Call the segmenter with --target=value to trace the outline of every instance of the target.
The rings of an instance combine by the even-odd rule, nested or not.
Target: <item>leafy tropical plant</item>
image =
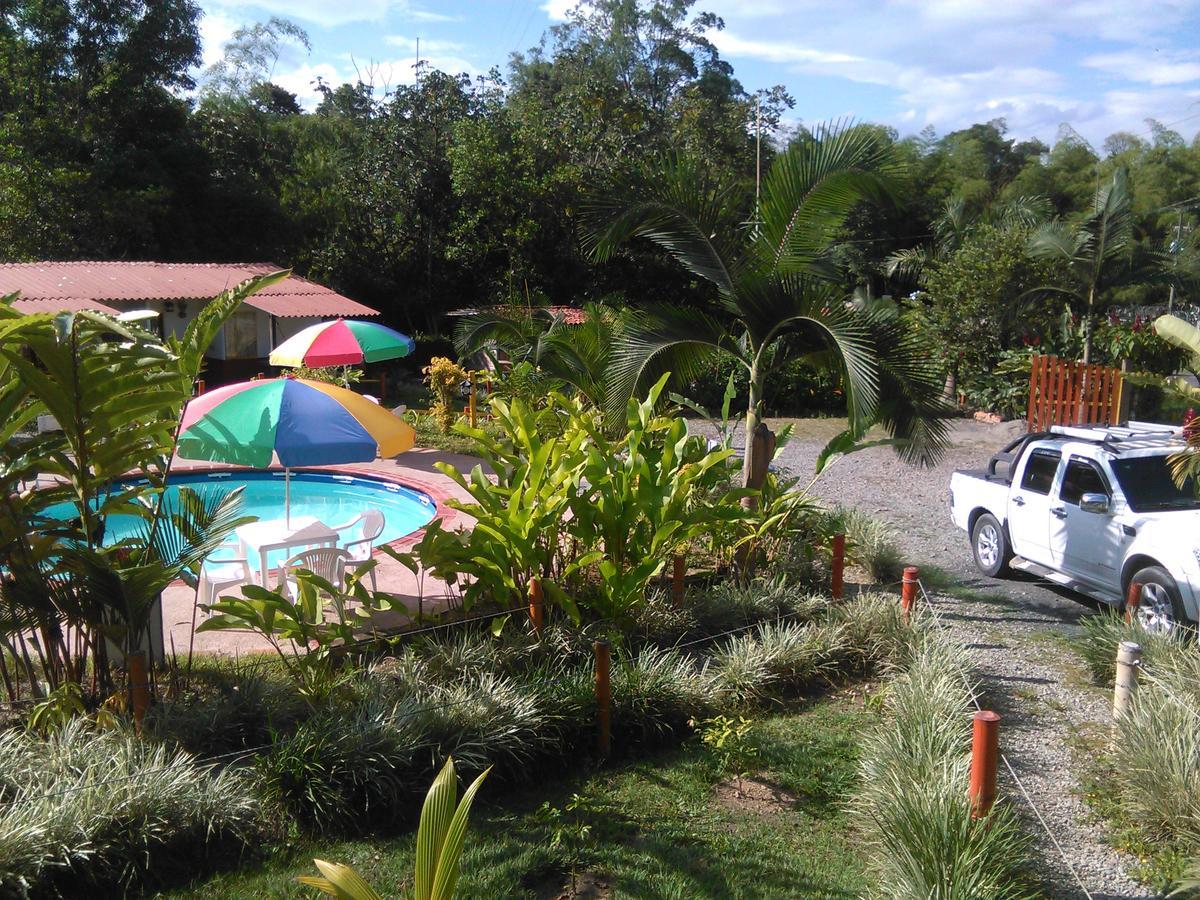
[[[401,602],[382,592],[370,593],[362,583],[362,578],[375,563],[369,560],[348,576],[346,591],[340,591],[329,582],[310,571],[301,569],[296,572],[294,584],[287,590],[282,584],[275,590],[251,584],[241,587],[242,597],[224,597],[209,606],[210,616],[195,629],[198,633],[227,630],[251,630],[264,637],[298,686],[302,695],[311,700],[327,693],[331,682],[334,646],[351,644],[375,614],[397,608],[407,611]],[[347,613],[346,599],[356,600],[351,615]]]
[[[8,303],[0,304],[0,409],[18,424],[38,415],[53,415],[61,428],[18,441],[13,431],[0,452],[0,482],[13,483],[34,474],[50,475],[52,486],[32,492],[3,491],[4,516],[0,516],[0,558],[9,575],[0,586],[6,612],[2,629],[6,645],[22,662],[35,694],[37,689],[26,641],[31,640],[48,683],[80,679],[88,656],[94,660],[101,690],[108,689],[107,640],[129,654],[140,645],[159,594],[172,580],[196,572],[200,560],[238,523],[235,499],[198,504],[181,492],[179,505],[167,504],[165,491],[183,407],[203,364],[203,354],[224,322],[249,294],[287,275],[282,272],[251,279],[220,295],[203,308],[182,336],[163,340],[138,327],[104,315],[86,312],[23,316]],[[116,545],[105,539],[110,516],[133,517],[135,536]],[[65,503],[73,507],[74,521],[49,514],[50,507]],[[146,476],[137,482],[121,480],[131,470]]]
[[[843,443],[860,440],[872,424],[884,423],[904,458],[929,462],[946,442],[939,401],[941,386],[922,349],[900,323],[893,305],[877,302],[852,305],[833,278],[827,258],[828,248],[855,203],[887,196],[901,169],[891,149],[867,128],[827,126],[776,159],[765,176],[754,226],[743,228],[748,206],[738,184],[713,176],[701,164],[685,158],[670,159],[611,197],[594,199],[587,211],[587,248],[596,260],[609,260],[626,241],[642,236],[658,245],[688,271],[716,287],[715,310],[654,305],[632,314],[614,349],[609,388],[609,409],[619,409],[640,386],[668,369],[686,380],[697,370],[700,359],[722,350],[748,371],[749,393],[745,419],[744,485],[757,489],[763,481],[770,445],[769,434],[759,437],[764,387],[773,367],[797,357],[842,377],[850,425]]]

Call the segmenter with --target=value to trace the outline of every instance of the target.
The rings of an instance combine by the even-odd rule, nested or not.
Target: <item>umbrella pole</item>
[[[290,468],[285,466],[285,527],[290,528]]]

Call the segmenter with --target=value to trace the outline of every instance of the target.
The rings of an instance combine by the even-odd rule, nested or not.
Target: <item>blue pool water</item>
[[[427,494],[393,483],[364,477],[302,471],[291,473],[291,517],[312,516],[329,526],[339,526],[371,508],[381,510],[385,521],[383,533],[376,541],[376,545],[396,540],[425,526],[436,514],[436,504]],[[216,472],[199,474],[179,474],[171,478],[168,495],[180,486],[186,486],[203,493],[243,488],[241,514],[263,520],[284,518],[285,486],[283,472]],[[122,516],[110,516],[107,525],[105,544],[112,544],[131,535],[132,520]],[[52,516],[68,520],[75,517],[74,506],[62,504],[46,510]],[[341,534],[342,542],[361,537],[358,526]],[[251,558],[251,565],[257,569],[257,558]],[[270,565],[278,565],[277,561],[271,558]]]

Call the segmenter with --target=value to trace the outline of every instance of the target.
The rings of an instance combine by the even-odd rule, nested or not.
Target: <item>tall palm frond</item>
[[[861,200],[879,200],[889,195],[901,166],[893,148],[871,130],[843,122],[819,127],[811,140],[797,150],[783,154],[775,160],[764,178],[759,213],[761,225],[752,231],[748,251],[758,272],[784,274],[805,271],[824,254],[853,206]]]
[[[639,173],[614,195],[593,197],[583,206],[583,249],[599,262],[609,259],[617,249],[635,237],[646,238],[662,248],[687,270],[715,284],[723,297],[730,297],[738,272],[738,224],[749,210],[739,202],[740,185],[717,176],[699,160],[675,155],[667,158],[660,167]]]

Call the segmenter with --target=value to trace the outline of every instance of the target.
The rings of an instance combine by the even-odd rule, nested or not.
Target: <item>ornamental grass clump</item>
[[[860,766],[860,785],[851,805],[865,823],[869,867],[875,876],[875,896],[894,898],[961,900],[996,900],[1034,896],[1025,886],[1021,875],[1028,841],[1010,807],[998,802],[986,818],[972,818],[967,792],[969,766],[971,691],[967,678],[968,662],[965,650],[941,632],[919,631],[914,636],[910,661],[888,684],[885,721],[864,743]]]
[[[712,682],[704,667],[675,650],[646,647],[633,656],[622,656],[614,661],[612,673],[612,722],[614,747],[643,747],[660,743],[686,730],[691,719],[708,716],[713,711],[717,698]]]
[[[284,808],[303,830],[314,833],[357,832],[372,825],[393,821],[407,795],[409,779],[423,768],[430,743],[421,705],[408,701],[390,704],[384,696],[370,697],[350,709],[330,707],[301,724],[291,735],[281,735],[272,748],[254,760],[263,795]]]
[[[754,630],[732,637],[713,653],[711,661],[713,681],[723,696],[736,704],[742,705],[762,701],[786,689],[793,690],[832,674],[838,660],[842,658],[846,648],[842,629],[836,625],[796,623],[780,621],[760,623]]]
[[[87,887],[120,893],[134,885],[164,884],[218,862],[228,864],[261,834],[260,803],[247,779],[232,771],[219,772],[198,764],[189,753],[140,739],[126,730],[97,731],[84,719],[76,719],[46,739],[15,731],[0,732],[0,894],[10,896],[63,894],[77,897]]]
[[[887,524],[871,517],[857,508],[839,510],[838,516],[846,536],[846,553],[848,560],[864,569],[876,584],[889,584],[898,581],[903,573],[904,563],[900,550],[897,544],[895,531]]]
[[[1112,776],[1116,783],[1125,812],[1154,837],[1185,845],[1193,854],[1200,850],[1200,705],[1196,701],[1195,688],[1174,690],[1169,677],[1161,681],[1151,675],[1140,687],[1126,714],[1117,722],[1119,755],[1113,760]]]
[[[1136,624],[1127,624],[1115,611],[1105,610],[1081,620],[1081,633],[1073,639],[1073,645],[1083,658],[1093,683],[1102,686],[1112,686],[1115,674],[1115,661],[1118,645],[1123,641],[1133,641],[1142,647],[1144,664],[1150,669],[1176,669],[1180,660],[1197,652],[1188,637],[1176,634],[1160,635],[1148,632]]]

